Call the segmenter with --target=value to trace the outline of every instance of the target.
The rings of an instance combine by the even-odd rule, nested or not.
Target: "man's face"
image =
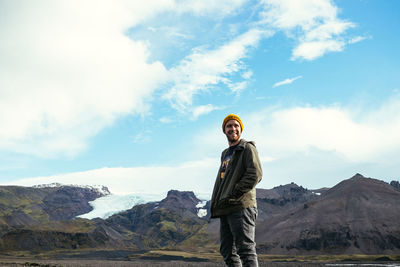
[[[241,132],[241,127],[238,121],[234,120],[230,120],[226,123],[225,127],[224,132],[227,137],[229,143],[233,143],[239,140],[240,140]]]

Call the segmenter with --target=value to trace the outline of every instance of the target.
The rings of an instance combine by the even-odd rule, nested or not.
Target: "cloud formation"
[[[170,12],[181,14],[188,13],[198,16],[223,17],[233,12],[246,1],[241,0],[229,1],[179,1],[169,0],[140,2],[134,1],[86,1],[82,3],[71,1],[38,1],[32,3],[4,1],[0,3],[1,10],[6,10],[0,18],[0,36],[3,41],[0,45],[0,94],[0,149],[44,157],[52,157],[60,155],[74,156],[86,148],[87,140],[106,127],[112,125],[116,118],[127,115],[148,114],[154,91],[167,81],[168,74],[175,71],[167,71],[162,62],[150,60],[149,43],[145,40],[132,40],[126,34],[131,28],[144,23],[159,14]],[[240,65],[229,57],[240,57],[240,46],[250,46],[252,41],[249,33],[214,53],[224,56],[224,62],[229,65],[221,72],[225,74],[230,73]],[[196,58],[201,55],[195,53],[180,65],[192,65],[192,74],[197,73],[202,74],[201,68],[208,64]],[[205,87],[214,81],[203,81],[214,73],[210,72],[201,76],[202,81],[194,81],[195,87]],[[177,92],[177,103],[187,103],[191,97],[185,92]],[[179,86],[185,78],[175,77],[174,83]],[[221,73],[216,73],[213,78],[220,79]],[[187,63],[192,60],[198,61],[194,63]]]
[[[233,30],[225,35],[217,46],[210,48],[203,43],[187,44],[193,48],[169,69],[165,67],[164,62],[151,60],[150,41],[132,39],[127,36],[129,30],[167,13],[212,18],[216,21],[230,15],[240,13],[239,8],[249,2],[245,0],[225,1],[178,1],[170,0],[138,2],[134,1],[99,1],[90,0],[82,2],[68,1],[37,1],[33,2],[5,1],[0,2],[0,9],[5,11],[0,18],[0,55],[1,59],[0,66],[0,149],[43,157],[54,157],[60,155],[74,156],[85,149],[88,140],[106,127],[111,126],[118,117],[149,114],[155,91],[159,90],[175,110],[192,113],[194,118],[216,109],[203,104],[193,107],[194,96],[213,90],[222,84],[231,93],[238,94],[246,89],[252,76],[251,68],[243,62],[262,39],[271,37],[275,31],[282,31],[299,41],[293,52],[293,59],[314,59],[330,51],[341,51],[348,44],[362,39],[341,40],[342,36],[354,24],[338,19],[337,8],[329,1],[290,1],[262,0],[262,13],[253,17],[262,20],[249,22],[240,30]],[[165,25],[177,30],[176,25]],[[295,33],[300,28],[300,34]]]
[[[193,119],[197,119],[199,116],[207,114],[215,110],[221,109],[220,108],[215,106],[211,104],[206,104],[208,105],[203,105],[195,107],[192,112],[193,115]]]
[[[11,2],[2,2],[2,8],[7,9],[7,16],[0,17],[0,34],[2,41],[0,48],[0,88],[1,92],[0,105],[0,148],[38,156],[49,157],[59,154],[74,155],[85,148],[87,140],[122,115],[147,113],[148,108],[147,99],[151,97],[153,92],[163,80],[166,70],[161,62],[149,62],[147,45],[139,41],[133,41],[124,35],[125,30],[169,5],[166,1],[139,5],[132,2],[87,1],[77,4],[71,1],[45,1],[25,2],[21,5],[19,1]]]
[[[251,115],[248,124],[249,131],[253,134],[259,146],[269,155],[274,158],[278,158],[289,153],[306,153],[313,149],[336,154],[350,162],[373,162],[384,160],[386,156],[394,151],[400,151],[400,141],[397,137],[400,133],[400,97],[395,97],[382,104],[379,109],[373,110],[339,106],[321,107],[296,107],[273,110],[267,110]]]
[[[179,111],[183,111],[193,104],[193,99],[194,95],[210,90],[211,87],[220,84],[225,84],[234,91],[240,90],[240,84],[234,83],[227,77],[245,69],[240,60],[247,56],[248,49],[256,46],[260,40],[268,32],[256,29],[252,29],[238,36],[229,42],[215,49],[211,50],[198,49],[181,61],[179,65],[168,71],[172,82],[172,88],[166,93],[164,97],[171,101],[172,105]],[[248,71],[245,71],[244,77],[248,77]]]
[[[300,59],[313,60],[323,55],[328,52],[342,51],[346,45],[344,34],[347,30],[355,26],[352,22],[344,21],[338,17],[338,8],[329,0],[322,0],[318,1],[310,0],[304,0],[300,1],[294,0],[263,0],[265,10],[261,13],[263,18],[262,22],[273,27],[277,30],[284,31],[288,36],[297,40],[298,44],[293,50],[292,56],[292,60]]]

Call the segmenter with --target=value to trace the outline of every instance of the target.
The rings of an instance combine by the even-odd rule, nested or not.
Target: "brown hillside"
[[[328,191],[316,200],[308,202],[301,206],[267,220],[257,228],[257,242],[261,251],[265,253],[287,254],[308,253],[312,254],[319,253],[360,253],[367,254],[388,253],[400,253],[400,191],[386,183],[357,174],[353,177],[340,183]]]

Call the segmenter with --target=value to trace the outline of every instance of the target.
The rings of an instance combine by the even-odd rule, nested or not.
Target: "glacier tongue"
[[[159,201],[165,197],[165,194],[162,195],[158,194],[139,194],[119,195],[115,195],[112,194],[102,197],[88,203],[94,208],[91,212],[78,216],[76,217],[82,218],[91,219],[99,217],[100,218],[105,219],[116,213],[124,211],[129,209],[136,205],[150,202],[155,201]]]

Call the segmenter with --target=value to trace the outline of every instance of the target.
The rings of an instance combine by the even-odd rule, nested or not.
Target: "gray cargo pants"
[[[237,212],[235,212],[229,215],[220,217],[220,242],[221,240],[220,252],[227,266],[238,267],[242,266],[247,267],[257,267],[258,263],[256,251],[255,234],[255,223],[258,213],[257,208],[251,207]]]

